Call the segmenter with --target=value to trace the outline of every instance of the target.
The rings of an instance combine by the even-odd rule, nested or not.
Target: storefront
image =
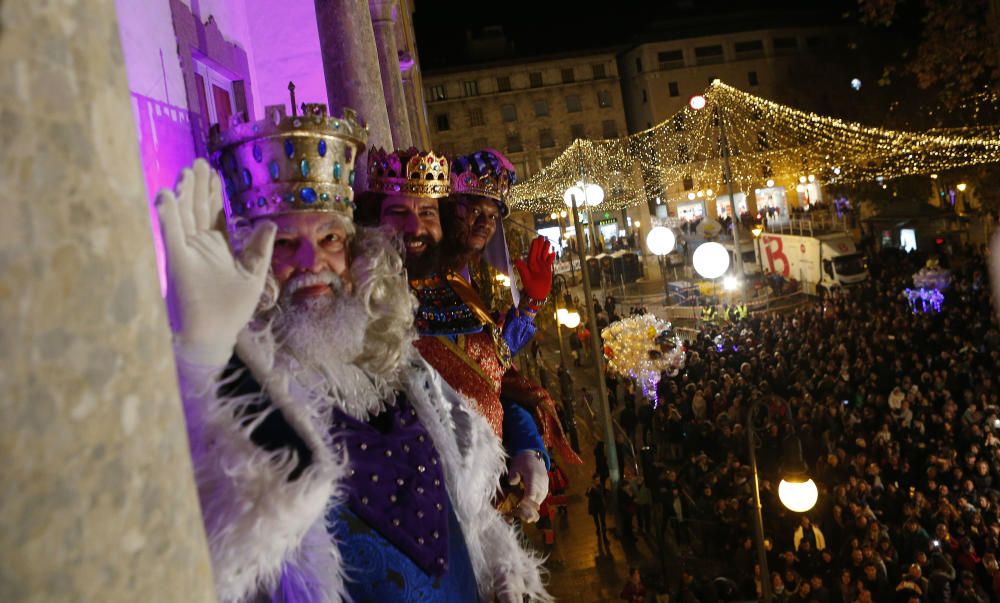
[[[729,195],[719,195],[716,199],[717,214],[719,219],[732,217],[730,200]],[[746,194],[742,192],[738,192],[734,194],[736,200],[737,212],[737,216],[748,211],[747,206]]]
[[[821,185],[817,182],[807,182],[796,185],[796,190],[800,207],[807,210],[813,205],[823,200]]]
[[[699,200],[695,201],[688,201],[677,204],[677,217],[682,221],[695,221],[705,217],[706,212],[704,201]]]
[[[787,222],[789,215],[788,206],[785,187],[768,187],[755,189],[755,196],[757,203],[757,211],[767,218],[768,222],[773,224]]]

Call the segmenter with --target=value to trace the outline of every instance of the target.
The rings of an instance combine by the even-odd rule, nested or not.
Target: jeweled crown
[[[398,150],[388,152],[381,148],[368,150],[368,190],[375,193],[400,194],[420,197],[439,198],[447,196],[450,192],[449,159],[432,151],[424,152],[412,147],[407,150]]]
[[[516,183],[516,174],[512,163],[499,151],[488,148],[454,159],[451,180],[452,194],[464,194],[490,198],[497,202],[504,217],[509,213],[506,203],[506,198],[511,186]]]
[[[213,125],[209,137],[209,149],[213,165],[220,171],[225,189],[226,220],[232,225],[235,221],[296,212],[337,212],[352,216],[354,207],[352,186],[355,174],[355,161],[359,147],[363,149],[368,137],[367,129],[359,120],[355,111],[345,107],[342,118],[327,116],[327,107],[323,104],[302,104],[302,115],[287,116],[283,105],[267,106],[264,120],[249,123],[240,115],[234,115],[226,131],[221,131],[218,124]]]

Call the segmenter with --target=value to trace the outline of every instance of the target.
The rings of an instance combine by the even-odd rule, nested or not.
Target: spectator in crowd
[[[595,526],[596,533],[598,538],[606,547],[610,545],[607,535],[606,519],[607,505],[607,494],[604,482],[596,473],[593,477],[593,483],[586,493],[588,504],[588,513],[592,516]]]
[[[629,568],[629,577],[620,594],[620,599],[627,601],[629,603],[645,603],[647,594],[646,588],[642,581],[641,574],[639,568],[633,566]]]

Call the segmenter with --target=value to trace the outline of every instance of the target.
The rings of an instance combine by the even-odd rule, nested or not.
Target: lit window
[[[245,83],[241,80],[237,81],[232,80],[195,57],[194,61],[194,72],[197,92],[201,113],[205,118],[204,123],[206,131],[213,124],[217,123],[223,131],[228,129],[230,118],[236,111],[246,111]]]

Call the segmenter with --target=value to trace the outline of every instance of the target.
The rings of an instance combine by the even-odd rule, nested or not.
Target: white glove
[[[262,294],[270,262],[276,228],[275,223],[264,220],[255,228],[239,258],[235,258],[223,233],[213,228],[213,223],[222,208],[220,179],[204,159],[196,159],[192,169],[184,169],[176,194],[166,188],[157,194],[156,206],[165,247],[168,279],[167,301],[177,352],[187,362],[210,367],[223,367],[231,356],[239,332],[250,320]]]
[[[535,523],[539,518],[539,507],[548,494],[549,479],[544,461],[535,450],[525,450],[514,456],[510,464],[508,480],[511,485],[523,484],[525,494],[515,511],[515,515],[527,523]]]

